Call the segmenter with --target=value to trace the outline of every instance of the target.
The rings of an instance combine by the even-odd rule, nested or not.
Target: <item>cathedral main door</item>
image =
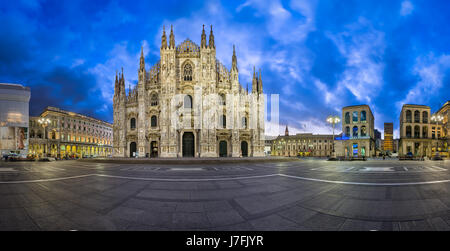
[[[242,157],[248,157],[248,143],[246,141],[242,141],[241,143],[241,147]]]
[[[130,157],[135,157],[136,152],[137,148],[136,144],[135,142],[131,142],[130,145]]]
[[[158,145],[157,141],[152,141],[151,144],[150,148],[151,150],[150,157],[153,158],[158,157]]]
[[[183,134],[182,145],[183,143],[182,148],[183,157],[194,157],[194,134],[191,132],[186,132]]]
[[[220,141],[219,144],[219,157],[227,157],[227,142],[225,141]]]

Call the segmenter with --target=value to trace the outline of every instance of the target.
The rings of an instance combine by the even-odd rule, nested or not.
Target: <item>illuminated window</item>
[[[366,126],[362,126],[361,129],[361,135],[362,137],[367,136],[366,131]]]
[[[351,136],[355,137],[358,137],[358,128],[359,127],[355,126],[353,128],[353,135]]]

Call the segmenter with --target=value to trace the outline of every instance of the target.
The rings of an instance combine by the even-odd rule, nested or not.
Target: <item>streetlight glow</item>
[[[335,115],[336,116],[331,115],[329,116],[328,116],[326,121],[331,124],[332,124],[333,130],[333,147],[332,151],[333,155],[333,158],[335,158],[335,153],[334,138],[334,134],[335,124],[339,123],[340,121],[340,117]]]

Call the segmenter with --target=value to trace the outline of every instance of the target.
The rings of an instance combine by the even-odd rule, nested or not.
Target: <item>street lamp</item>
[[[46,147],[48,147],[48,137],[46,135],[46,128],[51,122],[51,120],[47,118],[40,118],[39,117],[38,122],[44,129],[44,139],[47,139],[47,142]],[[44,154],[45,152],[45,147],[44,149]]]
[[[339,123],[340,121],[340,117],[338,116],[328,116],[327,118],[327,122],[332,124],[333,130],[333,142],[332,140],[333,148],[332,150],[333,158],[337,157],[335,155],[335,153],[334,138],[334,134],[335,124]]]
[[[431,121],[434,121],[436,124],[435,133],[437,141],[435,142],[437,142],[436,147],[436,156],[438,151],[439,138],[437,132],[438,132],[438,128],[437,126],[439,121],[439,124],[442,120],[443,122],[444,117],[440,115],[436,114],[431,117]]]

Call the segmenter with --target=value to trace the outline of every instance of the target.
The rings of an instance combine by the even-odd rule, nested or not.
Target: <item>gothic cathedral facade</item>
[[[138,70],[138,84],[126,94],[125,87],[125,78],[123,73],[116,75],[113,102],[114,115],[113,132],[113,156],[119,157],[264,157],[264,97],[262,89],[261,72],[253,72],[252,88],[251,93],[240,85],[235,49],[233,45],[232,66],[230,71],[217,60],[213,31],[211,26],[208,44],[203,26],[200,46],[188,39],[176,46],[172,27],[168,45],[165,30],[163,30],[159,61],[148,70],[146,69],[143,52],[141,48],[140,66]]]

